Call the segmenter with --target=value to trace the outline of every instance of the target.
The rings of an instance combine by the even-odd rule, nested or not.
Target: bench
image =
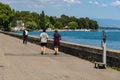
[[[104,63],[100,62],[95,62],[95,68],[100,68],[98,69],[103,68],[104,68],[105,70],[106,66]]]

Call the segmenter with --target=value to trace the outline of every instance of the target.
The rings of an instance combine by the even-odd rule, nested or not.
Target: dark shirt
[[[23,32],[23,36],[25,36],[25,29]]]
[[[54,43],[59,44],[61,39],[61,35],[57,33],[54,33],[53,38],[54,36]]]

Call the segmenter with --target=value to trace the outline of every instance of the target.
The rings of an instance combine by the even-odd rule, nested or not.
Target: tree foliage
[[[27,29],[32,30],[36,30],[37,28],[37,24],[36,23],[32,21],[33,22],[28,21],[25,25]]]
[[[68,25],[70,29],[76,29],[78,27],[78,23],[74,21],[70,22],[69,21]]]
[[[63,27],[62,22],[57,21],[54,26],[56,27],[54,28],[63,29]]]
[[[33,25],[35,24],[35,28],[34,29],[38,29],[38,25],[39,25],[39,14],[35,12],[30,13],[29,11],[17,11],[15,12],[15,16],[14,19],[16,22],[17,20],[22,20],[23,23],[25,24],[25,27],[30,28],[30,27],[28,27],[28,24],[31,22],[31,23],[34,23]],[[36,25],[37,25],[37,26]],[[32,28],[33,29],[33,28]]]
[[[40,14],[35,12],[23,11],[15,11],[10,8],[9,5],[4,4],[0,3],[0,25],[1,29],[3,27],[4,29],[8,29],[10,28],[9,25],[13,27],[16,26],[16,21],[18,20],[22,20],[22,22],[24,22],[26,28],[33,29],[33,30],[36,29],[42,29],[47,28],[56,29],[54,28],[62,29],[66,26],[68,26],[69,29],[93,29],[95,30],[99,28],[99,26],[96,21],[93,20],[87,17],[76,18],[75,16],[68,16],[64,14],[61,15],[60,18],[58,18],[55,16],[51,16],[45,15],[44,11],[43,10]]]
[[[70,17],[66,15],[62,14],[60,18],[58,18],[54,16],[50,16],[50,17],[46,15],[45,14],[43,10],[40,14],[40,15],[34,12],[30,13],[31,12],[21,11],[22,12],[16,11],[15,15],[17,20],[22,20],[26,25],[26,22],[31,21],[35,22],[37,25],[37,29],[42,29],[47,28],[56,29],[54,28],[62,29],[66,26],[69,26],[70,29],[95,29],[95,30],[99,28],[99,26],[96,21],[93,20],[88,18],[89,17],[83,18],[77,18],[73,16],[70,16]],[[74,24],[76,26],[71,26]]]
[[[56,19],[58,18],[51,16],[50,17],[49,19],[51,24],[54,25],[56,23]]]
[[[45,14],[43,10],[41,14],[40,15],[40,19],[39,17],[40,21],[39,23],[40,25],[40,29],[44,29],[46,26],[45,27],[46,23],[45,18]]]
[[[5,4],[2,4],[0,1],[0,27],[4,29],[5,30],[9,30],[11,28],[9,26],[13,18],[14,14],[13,15],[13,10],[11,9],[9,5]]]

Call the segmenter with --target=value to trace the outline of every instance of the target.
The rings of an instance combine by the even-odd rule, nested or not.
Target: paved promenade
[[[53,56],[54,51],[49,49],[47,49],[47,55],[41,55],[40,52],[41,52],[40,47],[41,46],[30,43],[26,44],[22,44],[22,40],[6,35],[0,33],[0,80],[120,80],[120,72],[117,71],[109,68],[105,69],[96,69],[94,68],[94,64],[88,61],[72,56],[65,54],[60,52],[60,55],[55,56],[54,54]]]

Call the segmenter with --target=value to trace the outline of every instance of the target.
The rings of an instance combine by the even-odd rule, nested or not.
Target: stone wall
[[[68,54],[84,59],[91,61],[100,61],[101,63],[102,59],[102,48],[100,47],[96,47],[85,45],[78,44],[67,42],[61,41],[60,47],[60,51],[65,53]],[[107,65],[114,67],[119,67],[120,69],[120,51],[116,50],[108,50],[107,48]],[[40,43],[39,37],[31,36],[29,36],[28,39],[29,42],[34,43],[39,45]],[[10,32],[4,32],[0,31],[2,33],[12,36],[16,37],[20,39],[22,39],[22,35],[17,34]],[[53,49],[53,42],[54,41],[50,40],[48,42],[48,48]]]

